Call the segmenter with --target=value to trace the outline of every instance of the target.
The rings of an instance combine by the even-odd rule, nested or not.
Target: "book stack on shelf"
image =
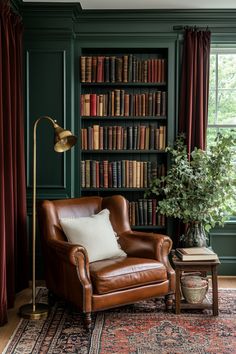
[[[152,228],[161,229],[167,225],[164,217],[156,214],[156,200],[144,200],[144,191],[149,188],[152,178],[165,175],[167,167],[167,154],[165,150],[168,140],[168,52],[167,48],[151,49],[135,49],[126,53],[118,49],[97,49],[83,49],[80,58],[80,124],[81,144],[80,165],[81,169],[80,188],[82,195],[105,195],[120,194],[124,195],[129,203],[129,216],[132,227],[147,229]]]
[[[133,201],[129,202],[129,217],[130,225],[132,226],[136,225],[137,226],[153,226],[158,225],[161,227],[165,227],[165,218],[162,214],[156,213],[157,201],[156,199],[138,199],[138,201]]]
[[[217,255],[212,249],[204,247],[193,247],[191,248],[177,248],[175,251],[176,256],[183,261],[211,261],[218,260],[218,256]]]
[[[145,83],[156,82],[165,82],[165,71],[166,63],[165,59],[158,58],[140,59],[136,56],[132,54],[119,56],[81,56],[81,82],[91,83],[124,82],[141,82]]]
[[[166,126],[160,125],[158,128],[153,125],[131,125],[125,126],[117,125],[101,126],[97,124],[92,126],[81,129],[81,144],[83,150],[150,150],[165,150],[166,146]]]
[[[109,93],[99,93],[101,94],[93,93],[81,94],[80,104],[81,110],[81,116],[96,116],[103,117],[110,116],[121,117],[138,116],[142,117],[155,116],[166,116],[166,91],[156,91],[150,90],[143,93],[129,93],[124,90],[120,89],[110,90]]]

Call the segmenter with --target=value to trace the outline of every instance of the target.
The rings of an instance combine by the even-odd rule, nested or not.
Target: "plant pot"
[[[182,239],[184,244],[184,247],[206,247],[207,245],[207,239],[205,231],[203,225],[199,222],[192,222],[188,224],[186,233],[183,237]]]

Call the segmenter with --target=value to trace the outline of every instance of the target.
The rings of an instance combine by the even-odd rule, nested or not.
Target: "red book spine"
[[[151,65],[152,69],[151,82],[155,82],[155,63],[154,59],[151,59]]]
[[[90,94],[90,115],[92,116],[96,116],[97,114],[97,95],[95,94]]]
[[[97,63],[97,82],[104,82],[104,57],[102,56],[98,56]]]
[[[148,63],[148,81],[150,84],[152,75],[151,68],[151,61],[149,58]]]

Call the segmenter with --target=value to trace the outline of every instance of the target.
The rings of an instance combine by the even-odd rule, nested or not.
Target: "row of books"
[[[129,202],[129,217],[130,225],[133,226],[165,226],[165,217],[162,215],[156,212],[157,203],[157,199],[138,199],[137,201],[133,201]]]
[[[84,188],[148,188],[150,185],[152,177],[157,176],[159,177],[165,174],[165,168],[164,164],[158,165],[156,163],[148,161],[125,160],[115,161],[111,161],[105,160],[101,161],[93,160],[81,160],[81,187]]]
[[[82,150],[161,150],[163,151],[166,147],[166,126],[160,126],[157,129],[154,124],[151,125],[119,126],[105,126],[95,125],[84,128],[81,129],[81,144]]]
[[[166,60],[161,58],[139,59],[136,55],[130,54],[131,55],[115,56],[81,56],[80,65],[81,82],[89,83],[96,82],[100,83],[107,82],[125,82],[123,83],[132,82],[157,83],[162,83],[166,81]]]
[[[167,96],[166,91],[154,91],[135,94],[128,93],[121,89],[116,89],[109,92],[110,93],[101,94],[91,93],[81,94],[80,103],[80,110],[81,116],[123,116],[127,117],[132,116],[166,116]]]

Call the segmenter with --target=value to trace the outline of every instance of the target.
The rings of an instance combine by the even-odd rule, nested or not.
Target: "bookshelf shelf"
[[[146,188],[114,188],[82,188],[80,189],[84,192],[117,192],[117,189],[120,192],[144,192],[148,189]]]
[[[133,49],[103,48],[82,48],[80,60],[80,116],[81,138],[80,163],[81,183],[80,190],[82,195],[102,195],[123,194],[129,202],[130,223],[133,229],[140,230],[165,230],[165,217],[156,214],[156,198],[145,199],[144,195],[150,185],[152,178],[160,177],[166,173],[168,159],[165,149],[167,142],[169,113],[168,108],[168,57],[169,53],[167,47],[151,49],[147,48]]]
[[[102,121],[104,122],[108,120],[116,120],[120,122],[121,123],[128,120],[135,121],[135,120],[140,121],[148,121],[152,120],[157,121],[162,121],[167,119],[167,117],[165,116],[82,116],[81,119],[85,121],[91,121],[89,120],[98,121]]]
[[[166,152],[165,151],[155,150],[119,150],[108,150],[102,149],[104,150],[82,150],[82,153],[85,154],[91,153],[96,154],[158,154],[166,154]]]
[[[89,86],[87,87],[94,86],[115,87],[123,87],[127,86],[132,87],[142,87],[140,86],[147,87],[161,87],[166,86],[166,82],[156,82],[158,83],[150,82],[147,83],[143,82],[125,82],[127,83],[121,82],[98,82],[100,83],[95,82],[95,83],[84,82],[80,84],[83,86]]]

